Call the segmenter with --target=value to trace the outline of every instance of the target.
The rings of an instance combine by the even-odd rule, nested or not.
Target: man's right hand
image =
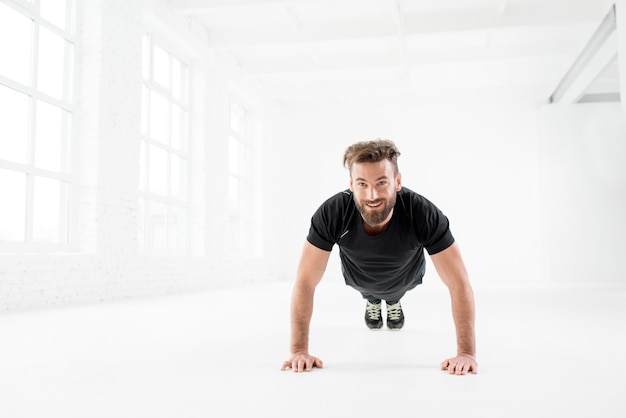
[[[307,353],[296,353],[292,354],[291,358],[283,363],[281,370],[291,369],[295,372],[309,372],[315,367],[319,368],[323,368],[323,362],[319,358],[312,356]]]

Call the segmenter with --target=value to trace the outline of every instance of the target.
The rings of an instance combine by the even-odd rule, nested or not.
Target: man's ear
[[[402,174],[398,173],[395,180],[396,180],[396,191],[398,192],[400,191],[402,187],[401,182],[401,175]]]
[[[349,187],[352,192],[354,191],[352,178],[350,178],[349,185]]]

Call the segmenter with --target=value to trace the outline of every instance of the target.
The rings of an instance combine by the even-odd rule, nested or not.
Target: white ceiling
[[[210,45],[222,59],[238,70],[245,88],[256,96],[286,105],[306,104],[414,101],[424,103],[495,98],[527,98],[546,103],[553,91],[612,6],[614,0],[168,0],[166,4],[178,14],[198,21],[206,28]],[[618,74],[615,62],[602,73],[602,90],[615,89]]]

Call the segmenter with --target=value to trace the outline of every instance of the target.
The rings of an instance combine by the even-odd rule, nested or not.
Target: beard
[[[395,194],[389,199],[379,199],[372,201],[363,201],[362,203],[357,200],[356,196],[354,196],[354,201],[357,208],[365,222],[370,225],[373,226],[379,225],[384,222],[392,211],[396,203],[396,197]],[[372,210],[367,208],[367,204],[376,204],[382,201],[382,208],[377,210]]]

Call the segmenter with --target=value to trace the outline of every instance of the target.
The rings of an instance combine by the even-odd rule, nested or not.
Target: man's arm
[[[327,265],[330,253],[314,246],[307,241],[304,246],[292,295],[291,312],[291,358],[284,362],[281,371],[290,368],[295,372],[311,371],[314,366],[320,368],[324,365],[320,359],[310,355],[308,350],[309,327],[312,314],[315,288],[322,278]]]
[[[473,292],[471,287],[466,269],[464,265],[458,245],[455,243],[447,249],[431,256],[434,265],[441,279],[448,288],[450,293],[453,317],[456,329],[457,341],[457,356],[446,360],[441,365],[442,370],[448,370],[450,374],[462,375],[470,372],[477,373],[477,364],[475,358],[475,308]]]

